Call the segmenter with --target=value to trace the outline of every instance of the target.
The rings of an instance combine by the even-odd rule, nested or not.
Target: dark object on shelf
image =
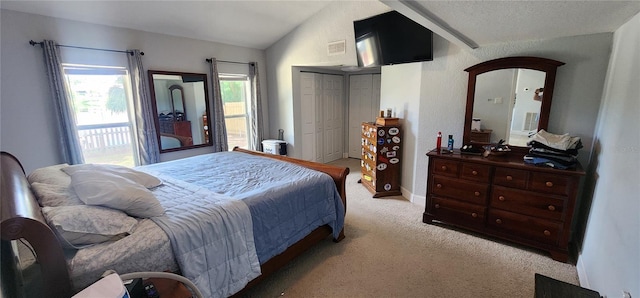
[[[478,155],[482,155],[485,150],[480,146],[477,145],[475,146],[471,144],[467,145],[465,145],[460,148],[460,152],[461,154]]]
[[[535,276],[535,298],[588,298],[592,297],[597,298],[601,297],[598,292],[561,281],[536,273]]]

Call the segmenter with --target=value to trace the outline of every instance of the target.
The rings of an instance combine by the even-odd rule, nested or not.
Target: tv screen
[[[368,67],[433,60],[432,47],[432,32],[428,29],[410,19],[395,11],[386,13],[361,20],[354,21],[354,27],[358,65],[361,67]]]

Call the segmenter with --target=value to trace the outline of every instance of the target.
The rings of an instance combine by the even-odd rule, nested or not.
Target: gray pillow
[[[69,176],[69,184],[65,186],[63,185],[50,184],[35,182],[32,183],[31,186],[36,197],[38,201],[41,206],[47,206],[51,207],[64,206],[83,205],[84,204],[77,196],[73,191],[70,186],[70,182],[71,178]]]
[[[112,208],[120,210],[132,216],[143,218],[158,216],[164,214],[164,209],[154,195],[146,187],[131,180],[108,172],[88,170],[76,170],[71,176],[71,184],[72,188],[81,201],[88,205],[98,205]]]
[[[37,182],[41,183],[52,184],[56,185],[69,186],[71,180],[69,175],[61,170],[65,168],[69,166],[69,165],[65,163],[36,169],[32,173],[28,175],[27,180],[31,183]]]
[[[137,183],[142,185],[147,188],[151,188],[156,187],[162,184],[161,180],[152,175],[142,172],[126,167],[117,165],[103,164],[79,164],[62,168],[61,170],[70,176],[76,172],[86,170],[104,172],[113,174],[125,178],[129,179]]]
[[[44,216],[48,223],[54,228],[62,243],[64,247],[77,249],[108,241],[114,241],[122,238],[132,233],[137,223],[136,219],[127,215],[121,211],[103,207],[83,205],[77,205],[75,206],[43,207],[42,210]]]

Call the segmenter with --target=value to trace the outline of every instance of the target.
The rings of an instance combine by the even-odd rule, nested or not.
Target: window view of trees
[[[221,77],[220,82],[222,98],[224,105],[225,122],[227,130],[227,136],[230,151],[235,146],[248,149],[249,145],[248,130],[248,121],[249,117],[247,110],[247,96],[249,93],[248,77],[240,77],[227,78]]]
[[[70,91],[71,99],[74,109],[78,135],[84,158],[86,163],[106,163],[130,166],[135,166],[133,134],[133,122],[129,120],[128,106],[129,102],[125,81],[127,77],[126,69],[111,69],[105,70],[104,68],[87,66],[70,66],[65,68],[65,74]]]

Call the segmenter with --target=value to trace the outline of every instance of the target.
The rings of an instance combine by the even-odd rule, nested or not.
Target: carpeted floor
[[[359,159],[343,159],[332,163],[349,167],[351,172],[347,180],[347,213],[345,227],[346,238],[341,243],[334,243],[329,239],[311,249],[275,274],[265,280],[247,293],[248,297],[277,297],[281,296],[298,297],[534,297],[534,274],[538,273],[573,284],[579,284],[575,266],[555,261],[542,252],[531,250],[445,227],[421,223],[423,207],[411,203],[401,197],[372,198],[370,193],[357,182],[359,178]]]

